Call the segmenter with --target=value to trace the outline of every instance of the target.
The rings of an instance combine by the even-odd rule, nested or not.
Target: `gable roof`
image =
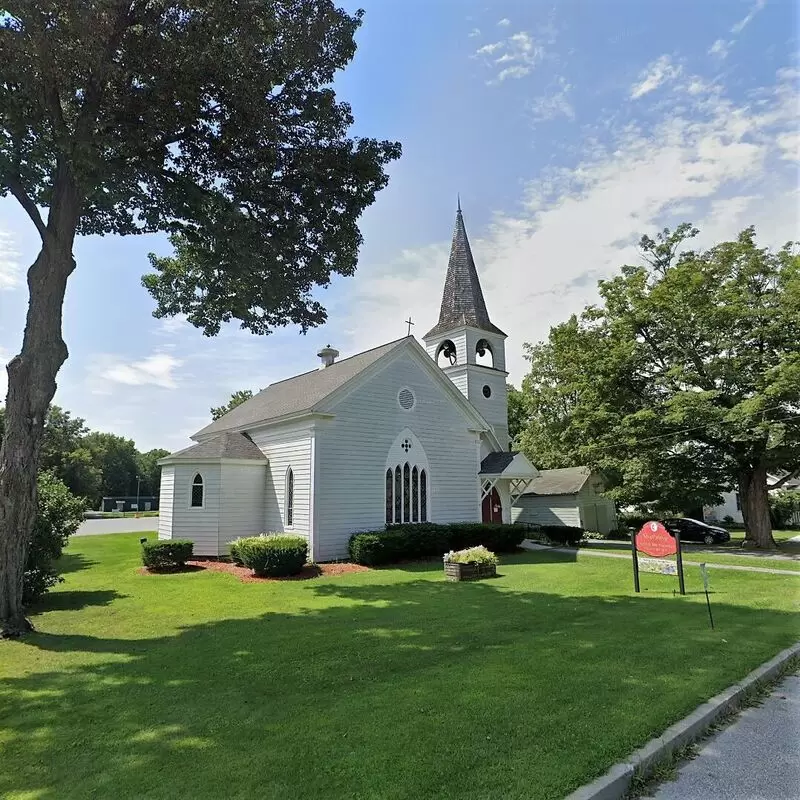
[[[317,369],[271,384],[262,391],[194,434],[193,438],[230,430],[239,430],[291,414],[298,414],[312,410],[316,405],[379,359],[403,343],[409,336],[338,361],[323,369]]]
[[[482,460],[479,475],[500,477],[510,479],[523,479],[527,481],[533,480],[539,473],[523,453],[516,451],[497,451],[489,454]]]
[[[489,453],[481,462],[480,474],[500,474],[508,465],[512,463],[516,454],[508,451]]]
[[[171,454],[158,462],[167,463],[174,461],[189,461],[203,459],[233,459],[267,461],[266,457],[258,447],[244,434],[236,432],[225,432],[207,440]]]
[[[591,475],[591,468],[584,466],[540,471],[539,475],[530,484],[524,495],[562,495],[577,494]]]
[[[490,332],[505,336],[501,330],[491,323],[486,306],[464,224],[462,212],[459,203],[441,304],[438,324],[427,333],[426,337],[433,336],[466,325]]]

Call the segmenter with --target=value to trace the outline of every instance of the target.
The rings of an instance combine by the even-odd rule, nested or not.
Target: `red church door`
[[[482,521],[485,523],[502,523],[502,508],[499,494],[496,488],[493,487],[490,493],[485,496],[482,502]]]

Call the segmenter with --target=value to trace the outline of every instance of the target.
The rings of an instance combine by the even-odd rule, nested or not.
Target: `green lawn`
[[[299,582],[242,583],[230,575],[203,571],[165,576],[139,575],[138,534],[74,538],[66,557],[66,580],[34,617],[38,632],[21,642],[0,642],[0,796],[4,798],[338,798],[560,798],[797,639],[800,579],[725,571],[711,575],[716,631],[710,631],[698,570],[687,571],[688,597],[674,596],[675,579],[643,574],[641,595],[633,595],[630,564],[622,560],[530,552],[503,559],[499,578],[471,584],[446,584],[437,562]]]

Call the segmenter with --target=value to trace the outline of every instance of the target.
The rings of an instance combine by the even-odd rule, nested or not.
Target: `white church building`
[[[438,322],[423,338],[424,348],[412,335],[343,359],[330,346],[320,351],[321,368],[273,384],[190,437],[197,443],[162,460],[159,539],[186,538],[194,541],[196,555],[226,555],[232,539],[262,532],[289,532],[309,538],[309,559],[320,562],[346,558],[349,537],[356,531],[377,530],[391,523],[478,521],[511,523],[512,506],[538,473],[523,454],[509,452],[504,333],[490,321],[461,213],[458,209]]]

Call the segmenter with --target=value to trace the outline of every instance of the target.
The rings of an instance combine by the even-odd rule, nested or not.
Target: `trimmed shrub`
[[[582,528],[578,527],[568,526],[545,525],[540,528],[541,531],[552,543],[562,545],[577,546],[582,537],[584,532]]]
[[[36,601],[52,587],[63,580],[58,573],[57,564],[70,535],[74,533],[82,522],[85,502],[72,494],[66,485],[51,472],[45,471],[38,474],[37,483],[38,490],[37,513],[27,551],[23,577],[23,602],[26,606]]]
[[[229,551],[230,557],[233,563],[240,566],[244,566],[239,549],[239,542],[242,541],[242,537],[231,542],[229,547]]]
[[[444,524],[425,523],[390,525],[387,530],[354,533],[349,540],[349,557],[353,561],[370,567],[404,560],[439,557],[444,553],[482,545],[495,552],[513,552],[525,537],[525,530],[519,526],[477,523],[456,523]]]
[[[304,537],[294,535],[276,534],[269,534],[261,536],[248,537],[237,540],[236,545],[237,556],[243,565],[253,570],[254,574],[260,577],[282,577],[296,574],[301,571],[307,559],[308,543]]]
[[[144,566],[153,571],[170,571],[182,568],[193,555],[193,542],[189,540],[176,539],[176,540],[147,541],[142,543],[142,561]]]

